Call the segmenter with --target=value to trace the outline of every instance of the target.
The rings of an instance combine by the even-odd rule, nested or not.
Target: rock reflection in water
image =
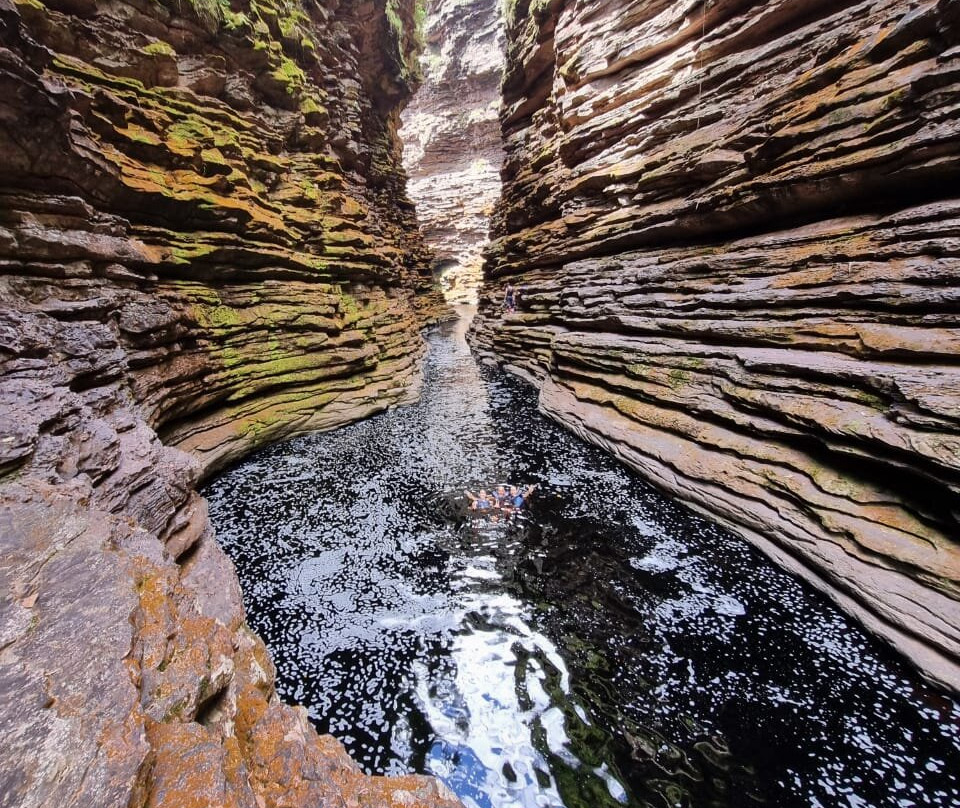
[[[272,650],[282,697],[306,705],[318,729],[336,734],[369,772],[429,771],[443,778],[468,805],[485,806],[864,806],[957,805],[960,801],[959,705],[931,688],[811,591],[778,570],[746,544],[660,496],[597,449],[581,443],[537,414],[533,394],[513,379],[479,371],[460,339],[448,334],[434,336],[423,401],[343,429],[268,448],[221,476],[206,489],[220,540],[237,563],[251,623]],[[461,491],[497,481],[540,484],[526,513],[513,520],[473,524],[459,497]]]

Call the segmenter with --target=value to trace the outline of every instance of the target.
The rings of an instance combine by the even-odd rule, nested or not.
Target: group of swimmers
[[[471,502],[470,506],[472,510],[484,512],[498,511],[506,514],[510,514],[520,510],[536,488],[536,484],[531,484],[522,491],[516,486],[499,485],[493,492],[489,493],[484,489],[480,489],[476,495],[468,490],[463,491]]]

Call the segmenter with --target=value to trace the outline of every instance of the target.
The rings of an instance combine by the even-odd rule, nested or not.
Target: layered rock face
[[[434,254],[434,270],[449,301],[475,305],[482,275],[483,249],[487,244],[490,216],[500,192],[500,169],[503,159],[499,122],[500,83],[504,64],[504,39],[499,0],[430,0],[426,4],[425,48],[419,60],[424,82],[403,114],[404,164],[410,177],[409,192],[416,204],[424,236]]]
[[[960,274],[960,5],[954,0],[847,3],[621,1],[607,4],[519,0],[510,6],[503,126],[507,152],[504,195],[496,213],[487,290],[472,342],[540,385],[542,408],[584,437],[606,447],[660,486],[750,538],[783,564],[809,578],[939,681],[960,688],[960,378],[957,285]],[[495,307],[506,281],[521,286],[518,314],[500,318]]]
[[[422,326],[443,311],[399,169],[398,105],[410,90],[412,3],[293,2],[0,0],[0,643],[0,806],[337,806],[453,805],[455,801],[431,780],[366,778],[333,739],[316,737],[302,709],[279,704],[273,691],[273,668],[261,641],[246,628],[234,570],[213,540],[204,503],[193,490],[199,476],[253,447],[291,433],[341,424],[416,395]]]

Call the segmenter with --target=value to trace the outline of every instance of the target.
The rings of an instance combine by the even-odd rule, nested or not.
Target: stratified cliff
[[[476,346],[537,381],[544,409],[588,439],[607,447],[660,486],[746,535],[787,566],[804,574],[935,678],[960,688],[960,335],[957,312],[960,240],[960,5],[956,0],[876,1],[857,3],[716,0],[707,3],[645,0],[601,4],[520,0],[509,4],[508,60],[502,121],[507,150],[504,196],[496,214],[487,293],[472,337]],[[520,312],[500,320],[495,305],[507,280],[521,285]]]
[[[280,705],[273,691],[273,668],[261,641],[245,627],[236,576],[210,534],[205,504],[193,490],[198,476],[256,446],[293,433],[341,424],[417,395],[421,327],[441,310],[399,166],[398,107],[409,91],[414,4],[214,0],[0,0],[0,729],[0,806],[134,806],[453,805],[432,780],[365,778],[335,740],[316,737],[302,709]]]
[[[501,0],[430,0],[426,4],[425,46],[420,62],[424,82],[403,115],[404,164],[410,177],[409,192],[415,202],[424,236],[434,255],[434,266],[449,301],[475,304],[482,275],[483,249],[487,244],[490,216],[500,192],[500,169],[503,158],[499,125],[500,85],[504,63]]]

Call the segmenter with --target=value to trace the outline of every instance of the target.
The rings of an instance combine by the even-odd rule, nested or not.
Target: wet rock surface
[[[597,448],[581,442],[537,412],[535,392],[505,374],[480,370],[461,342],[435,336],[421,402],[324,435],[308,436],[260,451],[220,476],[205,489],[219,537],[238,567],[250,618],[278,661],[278,688],[285,698],[305,705],[318,729],[337,735],[367,772],[429,772],[442,778],[469,806],[714,806],[907,805],[953,806],[960,797],[960,747],[955,733],[960,707],[808,586],[780,570],[749,544],[660,494]],[[499,481],[539,485],[523,516],[499,522],[471,520],[461,490]]]
[[[196,484],[203,473],[279,436],[343,424],[417,395],[422,326],[443,313],[404,189],[395,130],[398,105],[409,92],[412,4],[399,5],[399,30],[387,20],[382,3],[35,2],[0,0],[0,690],[0,806],[373,806],[457,804],[436,783],[420,778],[390,781],[365,777],[336,741],[317,737],[302,709],[278,703],[273,668],[262,642],[247,628],[234,569],[215,543]]]
[[[473,339],[482,353],[539,383],[543,409],[585,438],[611,450],[658,485],[739,531],[788,568],[801,573],[937,680],[960,687],[960,547],[957,542],[960,377],[956,305],[959,152],[957,146],[959,13],[954,0],[847,4],[622,2],[596,7],[557,0],[510,4],[503,124],[507,155],[485,291]],[[502,318],[498,305],[507,281],[521,286],[519,313]]]
[[[500,167],[503,161],[499,123],[500,85],[504,64],[504,38],[500,0],[429,0],[425,5],[424,52],[419,59],[424,81],[403,114],[404,165],[410,177],[409,192],[416,205],[422,232],[434,254],[433,266],[448,299],[456,303],[476,304],[482,272],[483,249],[487,243],[491,212],[500,193]]]

